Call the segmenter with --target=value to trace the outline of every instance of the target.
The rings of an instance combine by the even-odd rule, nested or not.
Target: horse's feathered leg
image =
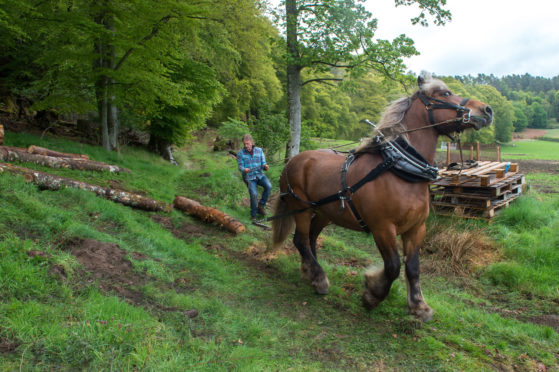
[[[409,231],[402,235],[403,244],[405,259],[405,266],[406,280],[408,296],[407,301],[410,313],[418,317],[423,321],[429,321],[433,316],[433,311],[424,300],[420,286],[420,282],[419,278],[420,274],[419,255],[420,246],[425,236],[425,224],[421,224],[420,226]]]
[[[295,217],[296,221],[296,227],[293,242],[300,254],[302,260],[301,267],[302,277],[310,281],[315,290],[319,294],[327,294],[329,289],[329,281],[324,271],[316,259],[311,250],[309,235],[311,215],[311,211],[299,214]]]
[[[364,306],[369,310],[379,305],[387,296],[394,280],[399,276],[400,270],[400,259],[398,251],[395,228],[388,228],[373,232],[377,246],[383,258],[384,266],[382,269],[370,270],[365,273],[365,290],[362,297]]]

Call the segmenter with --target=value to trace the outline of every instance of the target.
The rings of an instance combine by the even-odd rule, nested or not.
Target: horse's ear
[[[417,79],[418,86],[420,89],[425,82],[424,78],[420,75],[419,75]]]
[[[426,81],[430,81],[432,79],[432,75],[428,72],[424,70],[419,74],[418,79],[418,87],[421,88],[423,84],[424,85]]]

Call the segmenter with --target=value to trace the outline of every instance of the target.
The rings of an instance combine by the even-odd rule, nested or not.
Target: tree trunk
[[[112,149],[110,145],[109,137],[108,116],[107,93],[107,77],[101,77],[99,83],[97,84],[99,90],[97,95],[98,97],[98,105],[99,111],[100,127],[102,142],[102,147],[107,151],[111,151]]]
[[[0,147],[0,161],[7,161],[11,162],[15,161],[22,162],[31,162],[36,164],[53,168],[66,168],[80,170],[107,171],[113,173],[131,173],[128,169],[104,163],[84,159],[72,158],[65,158],[32,154],[31,154],[25,149],[20,149]]]
[[[110,135],[110,141],[112,149],[119,149],[118,143],[119,133],[120,127],[118,117],[118,109],[114,102],[115,97],[113,93],[110,98],[109,109],[108,107],[109,115],[109,126],[111,130]],[[110,81],[114,84],[114,80]]]
[[[77,158],[82,159],[89,160],[89,156],[85,154],[81,154],[65,153],[59,152],[38,146],[30,145],[27,150],[28,153],[33,154],[47,156],[55,157],[72,158]]]
[[[170,149],[172,145],[171,143],[151,133],[150,138],[148,145],[148,148],[153,152],[158,154],[167,160],[171,161],[171,157],[172,155]]]
[[[301,103],[300,99],[301,83],[301,68],[298,62],[299,58],[297,32],[298,22],[297,18],[298,16],[296,0],[286,0],[286,13],[287,27],[286,31],[288,60],[287,63],[287,86],[288,108],[288,120],[290,127],[290,139],[287,145],[286,152],[286,158],[289,159],[298,154],[299,150],[301,133]]]
[[[199,218],[208,223],[215,222],[220,226],[236,234],[246,231],[246,227],[241,222],[214,208],[204,206],[193,200],[181,196],[177,196],[173,202],[173,206],[177,209],[181,210],[191,215]]]
[[[114,81],[107,76],[103,70],[114,70],[116,65],[115,48],[110,39],[101,38],[97,40],[95,45],[99,58],[96,63],[95,68],[99,70],[100,75],[96,83],[96,93],[98,108],[102,145],[105,150],[111,151],[117,148],[118,132],[118,123],[116,106],[114,106]],[[114,33],[114,15],[108,12],[97,15],[95,21],[106,29]],[[104,1],[104,7],[108,7],[108,2]]]
[[[3,125],[0,125],[0,145],[3,145],[4,139],[4,129]]]
[[[113,79],[108,80],[109,85],[109,89],[110,93],[108,97],[108,123],[110,131],[109,135],[110,137],[109,139],[112,149],[116,149],[118,152],[118,144],[119,128],[118,111],[117,107],[115,103],[116,98],[114,93],[115,85],[115,80]],[[115,50],[114,46],[110,46],[110,64],[111,70],[115,70],[116,64],[116,59]],[[114,34],[114,27],[111,23],[108,27]]]
[[[58,176],[5,163],[0,163],[0,172],[5,171],[10,173],[23,175],[27,182],[32,182],[38,185],[41,189],[58,190],[64,186],[69,187],[76,188],[93,192],[97,195],[121,204],[135,208],[150,211],[170,211],[173,206],[163,202],[154,200],[141,195],[135,194],[120,190],[107,188],[63,177]]]

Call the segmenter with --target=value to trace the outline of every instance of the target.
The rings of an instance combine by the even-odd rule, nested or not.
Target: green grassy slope
[[[396,281],[387,300],[370,313],[360,305],[364,266],[382,264],[370,236],[329,226],[323,234],[319,258],[333,285],[328,296],[319,296],[300,279],[298,254],[290,243],[281,252],[267,252],[266,244],[269,233],[249,224],[246,188],[239,179],[235,160],[224,153],[214,153],[203,143],[177,153],[178,167],[140,150],[125,147],[120,155],[66,140],[6,133],[6,146],[38,145],[60,151],[87,153],[93,159],[129,168],[132,173],[119,175],[25,166],[109,187],[117,187],[169,203],[179,194],[228,213],[248,225],[246,233],[235,236],[213,225],[208,225],[175,210],[169,213],[139,211],[101,198],[82,190],[41,191],[18,176],[0,173],[0,371],[31,370],[261,371],[370,370],[374,371],[535,370],[544,365],[549,370],[559,369],[559,335],[557,329],[559,241],[558,196],[529,195],[491,224],[430,218],[430,230],[468,232],[474,237],[485,236],[491,243],[485,252],[490,259],[472,264],[463,260],[466,275],[437,269],[452,264],[444,255],[424,255],[423,293],[436,312],[433,322],[422,324],[406,313],[406,285],[402,277]],[[107,267],[87,268],[77,257],[82,247],[97,242],[96,264],[107,258]],[[275,189],[282,164],[274,164],[268,173]],[[131,263],[114,271],[113,264]]]

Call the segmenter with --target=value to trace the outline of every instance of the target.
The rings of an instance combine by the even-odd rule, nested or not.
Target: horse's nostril
[[[491,117],[493,116],[493,112],[491,107],[490,106],[486,106],[484,110],[484,111],[487,115]]]

